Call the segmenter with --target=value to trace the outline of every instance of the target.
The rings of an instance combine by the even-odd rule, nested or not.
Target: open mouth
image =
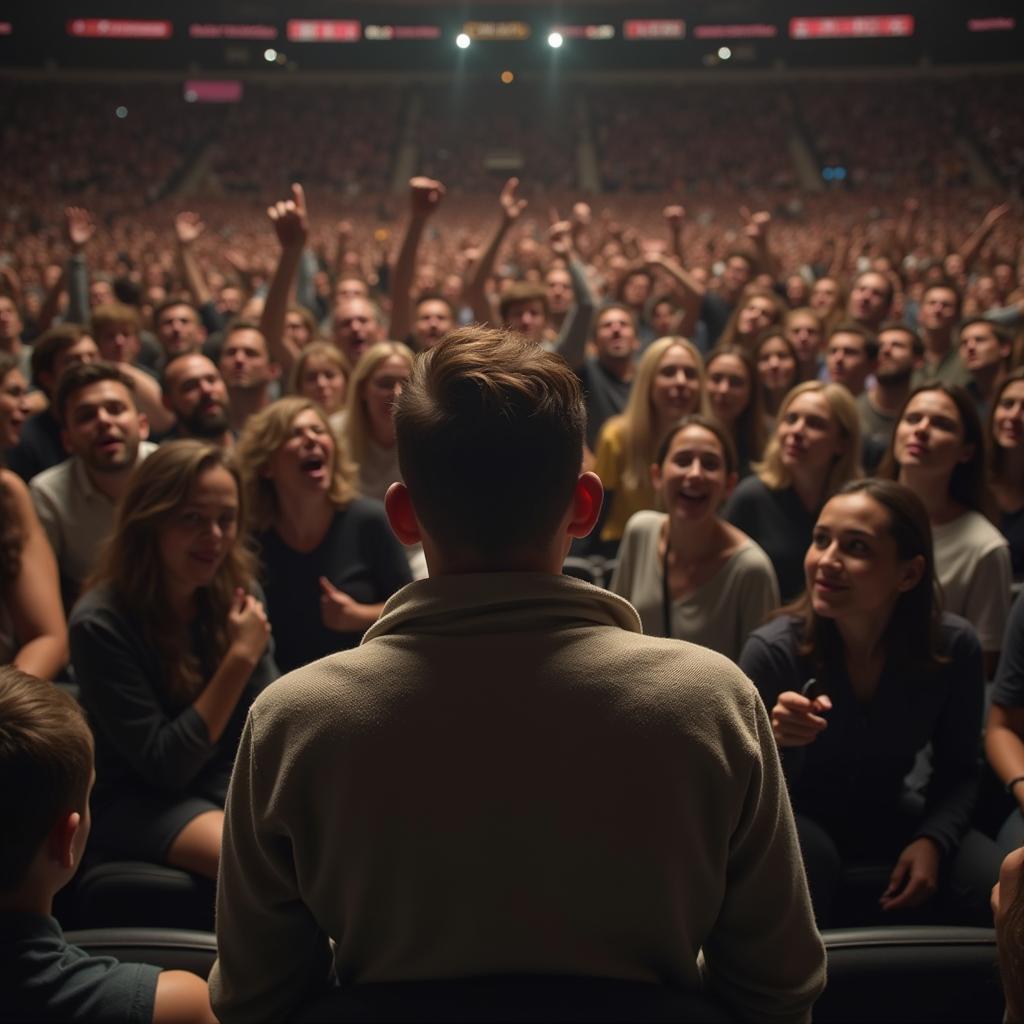
[[[321,455],[315,454],[303,458],[300,463],[300,471],[313,479],[320,480],[326,476],[326,459]]]
[[[818,591],[826,593],[835,593],[847,589],[837,582],[828,580],[817,576],[814,581],[814,588]]]

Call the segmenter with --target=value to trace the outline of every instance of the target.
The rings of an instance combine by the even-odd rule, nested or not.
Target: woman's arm
[[[259,659],[251,649],[270,633],[261,607],[252,597],[246,598],[244,610],[232,609],[234,638],[229,651],[199,697],[176,715],[168,713],[158,691],[159,663],[138,627],[109,603],[90,601],[87,596],[72,615],[70,634],[72,663],[94,726],[145,782],[167,792],[182,792],[217,752],[217,744]],[[240,626],[249,628],[239,647]]]
[[[34,509],[27,486],[13,473],[4,469],[0,478],[10,497],[12,509],[20,524],[23,536],[20,571],[10,590],[10,610],[19,647],[12,663],[21,670],[45,680],[53,679],[68,661],[68,638],[60,591],[58,570],[55,557]]]

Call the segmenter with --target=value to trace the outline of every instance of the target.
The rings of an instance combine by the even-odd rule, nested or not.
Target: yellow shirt
[[[657,508],[656,495],[646,466],[638,488],[628,488],[622,478],[627,458],[625,443],[624,417],[616,416],[606,422],[599,436],[594,470],[600,478],[606,491],[612,492],[612,502],[601,532],[601,541],[620,541],[623,535],[626,523],[635,512]]]

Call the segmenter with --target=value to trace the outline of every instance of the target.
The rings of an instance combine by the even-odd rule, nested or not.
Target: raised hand
[[[204,233],[205,227],[198,213],[187,211],[183,211],[176,215],[174,223],[177,240],[182,247],[191,245]]]
[[[447,189],[440,181],[421,176],[411,178],[409,184],[411,209],[414,216],[427,217],[434,213],[440,205]]]
[[[282,248],[304,248],[308,235],[308,219],[303,186],[294,182],[291,187],[291,199],[279,201],[268,208],[267,212]]]
[[[1010,204],[1001,204],[991,208],[986,214],[983,220],[983,224],[986,229],[991,229],[1001,220],[1005,218],[1010,212]]]
[[[517,192],[519,180],[516,176],[507,180],[500,193],[499,200],[505,219],[510,222],[515,221],[527,206],[527,200],[518,197]]]
[[[592,218],[592,214],[591,207],[586,203],[581,201],[574,204],[572,211],[572,219],[575,224],[582,227],[586,227],[590,225]]]
[[[267,647],[271,632],[265,609],[262,604],[255,596],[245,593],[240,587],[235,594],[236,602],[230,611],[228,617],[228,633],[232,647],[249,661],[257,662]]]
[[[771,223],[771,214],[767,211],[751,212],[747,207],[740,207],[740,213],[745,223],[744,231],[748,238],[757,241],[765,238]]]
[[[561,220],[552,224],[548,230],[549,241],[552,252],[557,256],[568,257],[572,248],[572,222],[565,220]]]
[[[320,600],[321,620],[328,629],[340,632],[353,632],[365,630],[369,625],[365,607],[344,592],[335,587],[326,577],[320,577],[321,596]]]
[[[664,218],[671,228],[676,229],[681,228],[685,215],[685,208],[681,205],[675,204],[664,207],[662,214]]]
[[[65,224],[66,236],[73,249],[77,252],[82,250],[95,234],[96,227],[87,209],[76,207],[67,207],[65,211]]]

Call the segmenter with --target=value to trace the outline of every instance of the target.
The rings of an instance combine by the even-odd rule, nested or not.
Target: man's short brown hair
[[[44,840],[61,815],[73,812],[85,812],[93,765],[93,738],[81,709],[72,697],[48,681],[44,682],[8,665],[0,669],[0,776],[5,782],[0,788],[0,820],[3,824],[0,846],[0,891],[11,892],[23,882],[26,872]]]
[[[120,303],[109,303],[95,307],[93,311],[90,324],[91,332],[94,338],[109,328],[125,326],[133,333],[137,334],[140,329],[140,320],[138,312],[130,306]]]
[[[103,381],[112,381],[124,386],[129,393],[133,404],[136,404],[136,386],[134,380],[116,365],[108,362],[97,361],[69,367],[62,375],[58,384],[53,406],[58,419],[62,426],[67,426],[66,414],[68,406],[72,398],[85,388]]]
[[[581,468],[586,414],[579,380],[562,359],[514,332],[469,326],[451,332],[440,345],[417,358],[410,379],[394,407],[399,464],[418,516],[429,536],[446,552],[466,552],[490,561],[549,541],[570,503]]]
[[[31,358],[31,370],[34,383],[39,384],[41,375],[52,374],[57,358],[80,341],[88,332],[84,326],[70,322],[64,322],[49,329],[34,342]]]
[[[499,312],[502,323],[507,322],[513,305],[528,302],[540,302],[547,317],[551,312],[546,289],[542,284],[526,281],[518,281],[513,284],[501,295],[499,303]]]

